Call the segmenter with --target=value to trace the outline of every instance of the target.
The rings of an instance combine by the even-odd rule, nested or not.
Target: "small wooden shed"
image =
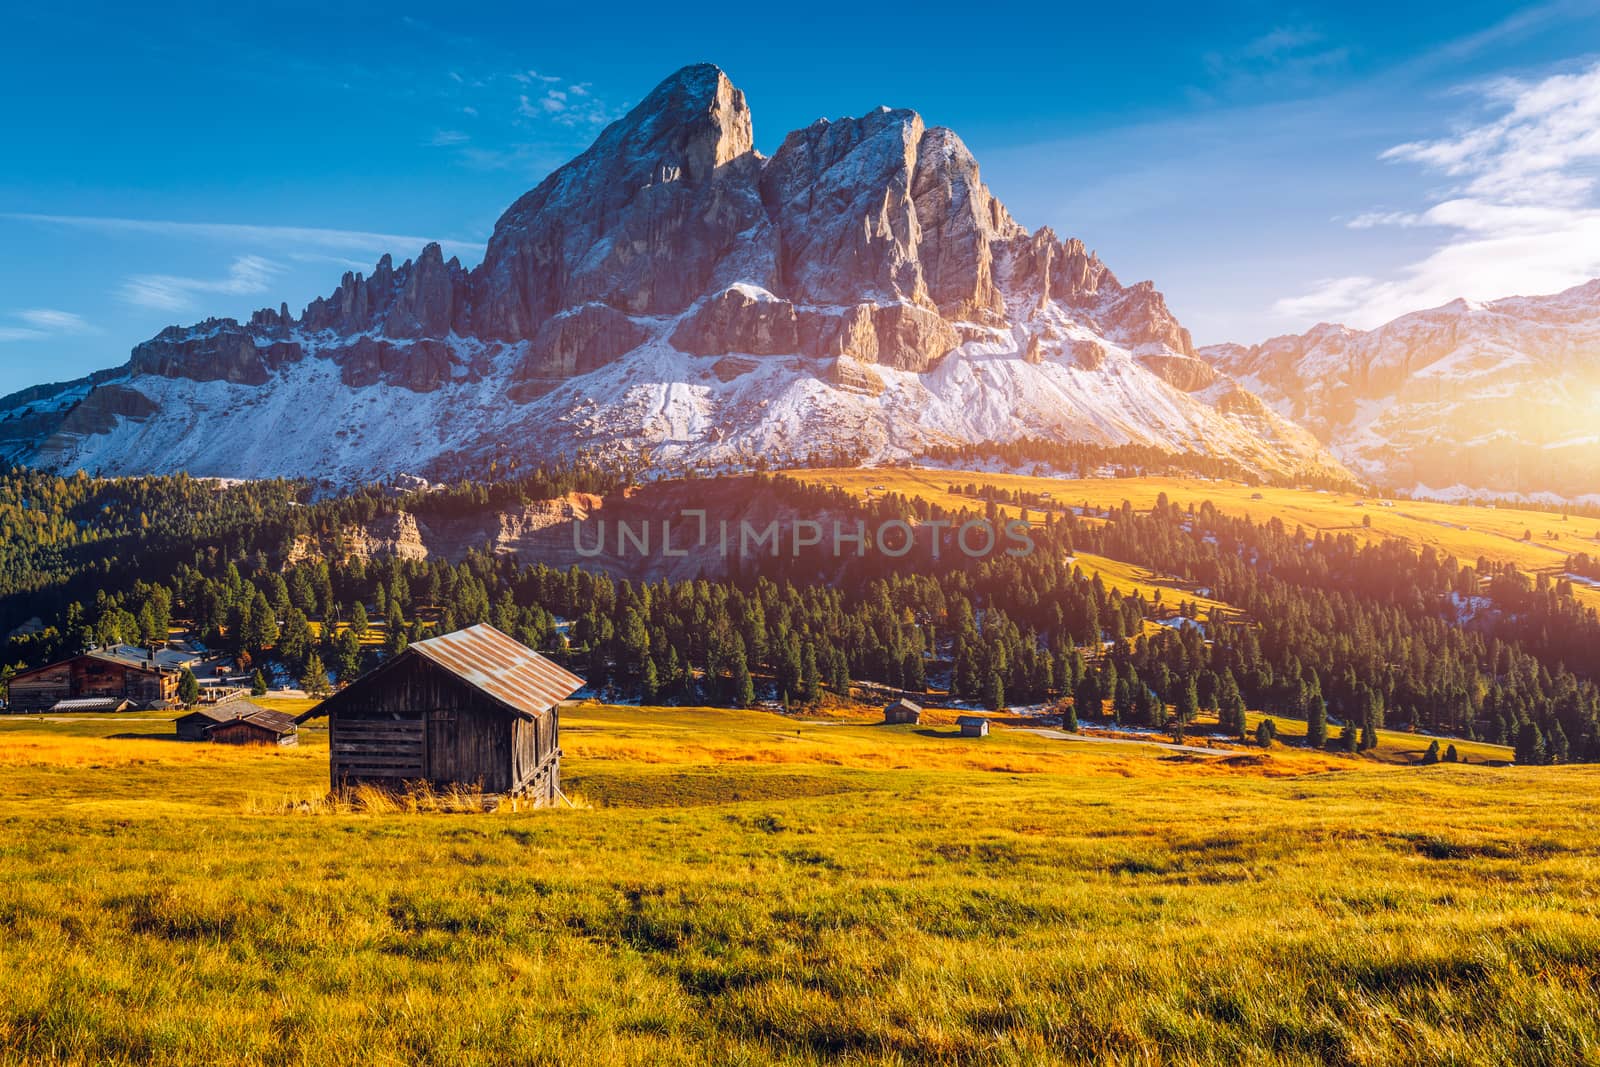
[[[199,708],[175,719],[176,735],[181,740],[198,742],[207,740],[208,734],[212,728],[235,717],[236,711],[227,704]]]
[[[286,713],[262,708],[236,701],[231,705],[245,713],[217,724],[209,730],[207,739],[215,743],[247,745],[251,744],[288,746],[297,745],[298,726],[294,718]]]
[[[558,705],[586,684],[584,680],[488,625],[482,624],[416,643],[298,718],[299,723],[326,714],[330,740],[330,780],[335,791],[359,783],[399,789],[411,782],[476,789],[486,793],[530,797],[543,804],[560,797]]]
[[[265,708],[245,700],[232,700],[221,704],[200,708],[178,718],[175,724],[178,738],[187,741],[205,741],[230,744],[253,744],[287,746],[297,745],[298,727],[294,717],[284,712]]]
[[[983,737],[989,734],[990,724],[988,719],[977,716],[961,716],[956,720],[962,737]]]
[[[903,697],[886,706],[884,713],[884,722],[891,724],[915,724],[920,723],[922,711],[921,706]]]

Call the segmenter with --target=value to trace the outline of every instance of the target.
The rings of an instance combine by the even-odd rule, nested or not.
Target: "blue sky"
[[[13,6],[0,47],[0,249],[0,393],[124,362],[131,346],[167,325],[287,302],[296,310],[387,250],[404,259],[431,238],[474,263],[499,212],[679,65],[717,62],[749,96],[760,150],[770,153],[790,128],[883,105],[913,107],[967,140],[993,189],[1025,225],[1083,237],[1125,282],[1152,277],[1199,342],[1253,341],[1329,318],[1365,326],[1463,294],[1477,299],[1562,288],[1600,272],[1600,2],[1455,3],[957,6],[561,5],[162,5],[158,14],[90,5]]]

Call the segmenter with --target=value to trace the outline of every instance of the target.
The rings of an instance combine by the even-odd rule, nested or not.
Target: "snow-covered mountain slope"
[[[1282,414],[1310,428],[1355,470],[1387,485],[1433,493],[1544,494],[1575,497],[1600,491],[1600,279],[1558,294],[1474,303],[1458,300],[1434,309],[1408,314],[1369,332],[1322,324],[1303,335],[1279,337],[1253,347],[1221,344],[1200,353],[1220,370],[1266,398]]]
[[[901,109],[817,124],[789,135],[770,160],[755,152],[745,98],[715,66],[684,68],[502,216],[479,266],[469,271],[431,245],[397,268],[386,255],[370,276],[347,274],[336,291],[293,316],[287,307],[169,330],[136,347],[127,366],[69,385],[37,388],[0,401],[0,458],[64,470],[316,477],[344,483],[412,472],[437,477],[480,471],[488,460],[616,450],[663,465],[816,459],[871,461],[910,456],[933,445],[1035,438],[1137,444],[1230,458],[1266,473],[1330,472],[1339,466],[1314,438],[1202,361],[1150,282],[1125,287],[1081,242],[1023,229],[980,181],[977,163],[956,135]]]

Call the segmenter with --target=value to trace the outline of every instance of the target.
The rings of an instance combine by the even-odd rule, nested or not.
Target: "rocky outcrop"
[[[1001,319],[1006,308],[994,276],[996,247],[1025,233],[979,179],[978,164],[961,140],[947,128],[929,129],[919,141],[912,193],[920,237],[916,249],[929,299],[949,318]]]
[[[1188,329],[1180,326],[1167,307],[1163,296],[1151,282],[1145,281],[1109,294],[1096,308],[1095,320],[1111,337],[1130,347],[1155,345],[1189,356],[1196,355]]]
[[[455,257],[445,262],[439,244],[429,243],[415,261],[408,260],[396,270],[389,255],[382,256],[370,276],[346,271],[337,290],[327,298],[317,298],[307,307],[298,324],[304,332],[328,332],[344,336],[376,331],[395,339],[429,338],[442,339],[455,330],[464,332],[469,304],[469,277]],[[283,329],[286,307],[272,325]]]
[[[753,151],[750,115],[744,97],[715,66],[698,65],[675,73],[622,119],[608,127],[585,153],[556,171],[514,204],[497,222],[482,265],[474,274],[472,328],[480,336],[508,340],[531,339],[548,319],[565,308],[598,301],[634,315],[683,311],[709,289],[720,264],[748,241],[740,235],[767,222],[755,185],[761,162]]]
[[[381,383],[405,388],[418,393],[434,392],[454,379],[456,366],[452,347],[438,340],[422,340],[401,344],[360,336],[348,345],[322,350],[319,354],[331,359],[339,366],[341,383],[357,388]]]
[[[696,355],[708,356],[735,353],[758,355],[793,354],[800,350],[798,322],[795,306],[764,291],[741,285],[730,287],[712,296],[674,331],[669,342],[681,351]]]
[[[839,357],[829,364],[826,371],[828,382],[841,389],[870,396],[882,395],[886,388],[882,379],[873,368],[849,357]]]
[[[1165,354],[1143,354],[1138,357],[1139,362],[1174,387],[1188,393],[1198,392],[1215,384],[1220,376],[1214,367],[1202,360],[1194,357]]]
[[[82,402],[72,409],[60,426],[61,431],[71,434],[109,433],[120,419],[142,421],[156,415],[160,409],[150,398],[135,389],[116,383],[109,383],[94,388]]]
[[[624,314],[603,304],[585,304],[547,320],[537,332],[527,356],[516,369],[514,378],[518,383],[541,379],[564,379],[593,371],[614,361],[646,340],[648,333]]]
[[[896,369],[920,372],[925,371],[960,344],[961,338],[956,328],[932,310],[911,304],[897,303],[880,306],[862,304],[839,310],[803,309],[798,318],[799,347],[804,354],[821,359],[844,356],[862,363],[876,363]]]
[[[1078,367],[1087,371],[1099,371],[1108,357],[1105,345],[1095,341],[1084,339],[1071,339],[1061,344],[1062,352]]]
[[[154,338],[135,347],[129,365],[130,373],[205,381],[222,381],[253,385],[263,384],[278,367],[301,358],[304,353],[299,345],[290,341],[259,343],[253,332],[231,319],[209,319],[193,328],[169,327]]]
[[[909,304],[894,304],[872,309],[871,316],[876,336],[877,362],[895,369],[918,372],[925,371],[955,348],[960,339],[955,329],[935,312]]]

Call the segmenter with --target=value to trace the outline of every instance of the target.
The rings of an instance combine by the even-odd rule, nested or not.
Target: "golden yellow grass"
[[[202,747],[70,732],[80,725],[33,722],[0,740],[54,737],[57,762],[0,765],[0,972],[0,1063],[1053,1064],[1475,1064],[1591,1062],[1600,1051],[1600,845],[1590,808],[1600,779],[1591,768],[1408,767],[1289,751],[1181,758],[1151,748],[1055,741],[1004,729],[983,740],[951,738],[942,722],[925,728],[791,721],[768,713],[582,705],[565,714],[566,785],[594,808],[476,814],[327,805],[312,819],[274,801],[322,795],[327,753],[316,730],[298,752],[238,748],[200,759]],[[156,761],[78,763],[73,747],[125,746]]]
[[[1278,517],[1289,529],[1299,525],[1312,532],[1346,532],[1363,539],[1398,539],[1419,548],[1428,546],[1470,564],[1482,557],[1512,564],[1529,573],[1558,573],[1568,556],[1578,552],[1600,553],[1600,520],[1576,517],[1564,522],[1561,515],[1511,508],[1492,508],[1417,501],[1388,501],[1351,494],[1250,486],[1234,482],[1162,477],[1066,479],[915,468],[854,470],[826,469],[788,472],[807,483],[834,485],[864,496],[880,483],[889,491],[923,498],[949,508],[975,507],[974,499],[948,493],[949,485],[989,484],[1010,490],[1053,494],[1053,502],[1063,507],[1115,508],[1127,500],[1134,508],[1149,509],[1161,494],[1184,506],[1210,500],[1221,512],[1262,522]],[[1578,586],[1577,595],[1586,603],[1600,608],[1600,588]]]

